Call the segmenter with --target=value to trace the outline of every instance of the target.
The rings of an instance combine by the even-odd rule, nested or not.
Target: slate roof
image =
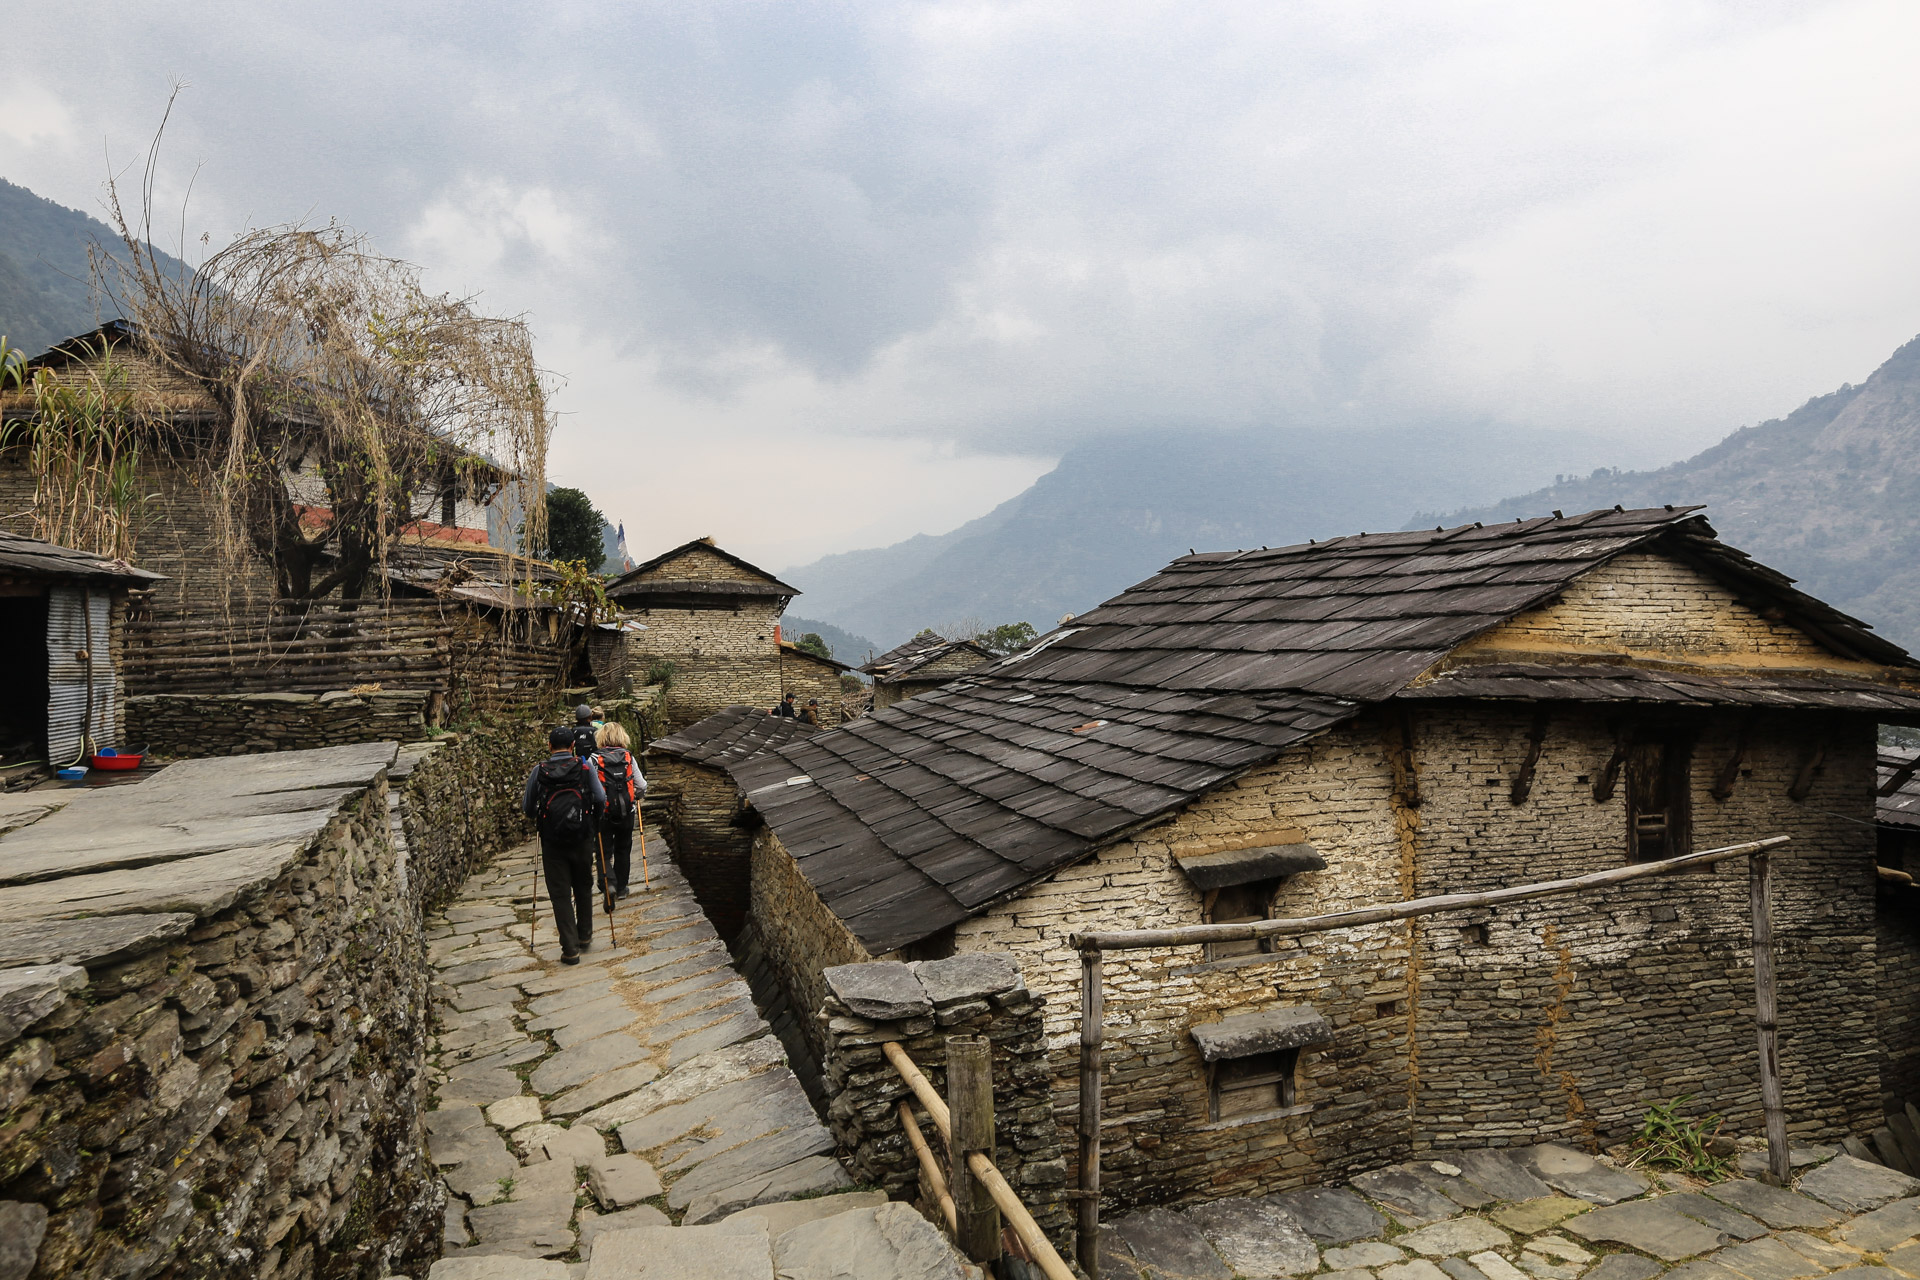
[[[794,718],[772,716],[764,709],[735,704],[673,734],[652,740],[646,750],[708,767],[723,768],[746,760],[772,749],[821,732],[820,728]]]
[[[1878,790],[1885,792],[1891,783],[1893,788],[1889,794],[1879,794],[1877,801],[1877,818],[1881,824],[1920,829],[1920,749],[1882,747],[1878,759]]]
[[[703,537],[691,540],[639,564],[610,583],[607,589],[610,596],[658,594],[674,589],[681,593],[737,596],[758,595],[791,597],[802,593],[799,589],[783,582],[769,572],[714,544],[711,538]],[[711,582],[665,579],[641,582],[640,575],[697,549],[704,550],[764,580],[760,583],[741,581]]]
[[[390,547],[383,575],[397,586],[428,592],[466,603],[507,610],[551,609],[556,606],[519,591],[517,584],[558,582],[560,572],[547,562],[514,557],[503,551],[470,545],[426,542],[402,542]]]
[[[997,657],[971,640],[950,641],[929,630],[888,651],[859,668],[861,672],[873,676],[877,683],[892,683],[911,678],[915,672],[938,660],[955,653],[972,652],[988,663]]]
[[[1175,810],[1375,703],[1395,696],[1461,643],[1554,596],[1572,581],[1623,552],[1659,546],[1694,562],[1847,654],[1912,667],[1904,652],[1718,541],[1697,508],[1597,512],[1496,525],[1347,537],[1285,548],[1189,555],[1022,651],[901,704],[731,766],[730,771],[826,903],[874,955],[940,931]],[[1866,690],[1809,677],[1819,698],[1867,698]],[[1752,695],[1800,704],[1784,675]],[[1620,696],[1597,683],[1564,696]],[[1877,698],[1900,697],[1890,686],[1867,686]]]
[[[135,567],[122,560],[117,560],[0,530],[0,575],[21,575],[75,582],[117,584],[138,587],[164,580],[164,575]]]

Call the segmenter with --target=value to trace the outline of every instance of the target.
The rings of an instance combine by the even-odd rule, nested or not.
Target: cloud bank
[[[1665,460],[1867,371],[1920,326],[1916,80],[1920,9],[1880,0],[1823,3],[1417,4],[666,4],[225,6],[187,2],[146,11],[29,13],[0,103],[0,175],[94,210],[107,159],[133,160],[155,123],[171,77],[188,81],[165,151],[164,202],[195,186],[189,224],[218,239],[249,223],[335,215],[427,266],[433,283],[532,316],[546,361],[567,380],[553,471],[626,520],[636,548],[708,533],[775,564],[958,524],[1021,488],[1074,442],[1113,428],[1506,423],[1613,433],[1625,465]]]

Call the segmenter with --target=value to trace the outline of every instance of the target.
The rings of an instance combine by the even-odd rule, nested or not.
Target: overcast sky
[[[174,208],[197,170],[188,223],[219,241],[245,225],[335,216],[425,267],[431,284],[531,318],[543,362],[566,380],[551,473],[626,522],[636,555],[705,533],[772,567],[953,526],[1021,490],[1077,438],[1125,426],[1503,422],[1616,435],[1623,466],[1664,462],[1866,373],[1920,328],[1920,7],[1909,0],[1554,3],[947,3],[207,5],[178,0],[163,6],[39,6],[10,16],[0,98],[0,175],[97,214],[108,164],[138,157],[176,79],[186,83],[163,154],[163,202]]]

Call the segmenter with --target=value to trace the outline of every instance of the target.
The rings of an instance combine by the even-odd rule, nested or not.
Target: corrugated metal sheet
[[[110,651],[111,598],[106,592],[60,587],[50,589],[47,633],[49,692],[48,721],[48,759],[59,766],[73,761],[81,753],[82,723],[87,713],[89,673],[94,691],[90,731],[95,747],[120,746]],[[84,652],[92,654],[90,662],[79,656]]]

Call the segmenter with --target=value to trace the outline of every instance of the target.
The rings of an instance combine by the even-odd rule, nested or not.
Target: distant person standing
[[[784,718],[796,718],[796,711],[793,704],[795,695],[788,693],[783,696],[780,702],[770,713],[773,717]]]
[[[820,724],[818,699],[809,699],[804,708],[797,713],[797,718],[803,722],[816,726]]]
[[[578,965],[580,953],[591,945],[593,876],[592,851],[602,813],[606,810],[606,794],[596,770],[575,753],[576,729],[558,725],[549,734],[551,755],[529,774],[523,794],[523,814],[536,825],[540,836],[542,862],[561,945],[563,964]]]
[[[645,794],[647,785],[630,750],[630,738],[624,727],[617,723],[606,723],[597,732],[598,749],[595,756],[599,777],[608,801],[600,829],[605,851],[602,875],[611,875],[614,893],[621,898],[628,897],[631,854],[640,801]],[[600,890],[605,893],[608,887],[603,879]]]

